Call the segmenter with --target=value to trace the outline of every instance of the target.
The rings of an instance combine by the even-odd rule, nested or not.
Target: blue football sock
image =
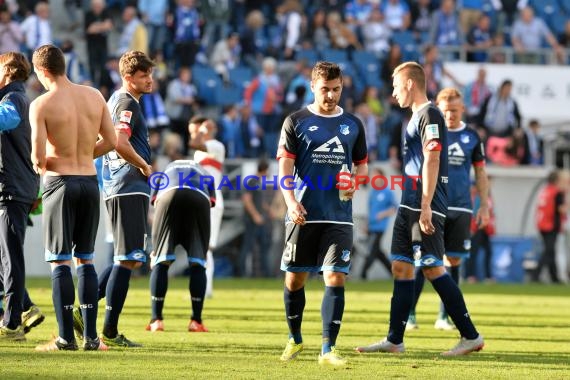
[[[164,301],[167,292],[168,286],[168,275],[169,265],[159,264],[154,266],[151,272],[150,277],[151,305],[152,314],[151,319],[153,321],[158,319],[162,320],[163,316],[162,311],[163,311]]]
[[[119,317],[125,302],[128,291],[131,274],[131,269],[118,265],[114,265],[109,277],[106,292],[106,308],[105,319],[103,327],[103,334],[109,338],[115,338],[118,334],[118,323]]]
[[[205,268],[199,265],[190,265],[190,274],[189,289],[191,298],[192,306],[192,312],[191,319],[199,323],[202,323],[202,311],[203,307],[207,281],[206,275]]]
[[[446,267],[447,274],[448,273],[449,273],[454,282],[459,285],[459,266],[454,266],[450,267]],[[440,302],[440,310],[439,314],[438,319],[447,319],[449,316],[447,312],[443,303],[444,302]]]
[[[415,314],[416,307],[423,289],[425,281],[425,277],[421,268],[417,268],[415,275],[414,292],[414,299],[410,313],[411,314]]]
[[[289,336],[294,339],[296,344],[302,343],[301,324],[302,326],[303,313],[306,301],[304,287],[295,291],[291,291],[284,287],[284,301],[286,317],[290,333]]]
[[[478,333],[470,318],[463,296],[458,286],[447,273],[432,281],[432,285],[442,300],[449,315],[455,324],[461,335],[467,339],[475,339],[478,335]]]
[[[337,337],[339,333],[345,304],[344,287],[334,287],[326,286],[322,302],[321,310],[321,314],[323,326],[322,339],[322,354],[324,354],[331,351],[331,347],[335,346]]]
[[[107,267],[99,274],[98,279],[98,299],[100,300],[104,298],[105,298],[108,281],[111,273],[114,266],[114,264],[111,264],[111,265]]]
[[[394,287],[391,302],[389,330],[387,340],[394,344],[399,344],[403,342],[405,328],[410,312],[411,307],[414,299],[414,294],[415,280],[394,280]]]
[[[84,336],[93,339],[97,339],[97,333],[96,326],[98,306],[98,285],[97,274],[93,264],[85,264],[77,267],[77,273],[78,281],[77,285],[78,289],[78,296],[82,315],[84,323]]]
[[[75,340],[73,326],[73,307],[75,300],[75,292],[73,280],[70,267],[66,265],[59,265],[52,270],[52,298],[59,329],[59,336],[68,342],[72,342]]]

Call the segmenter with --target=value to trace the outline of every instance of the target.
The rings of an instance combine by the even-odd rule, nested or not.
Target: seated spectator
[[[501,137],[507,137],[512,136],[514,130],[521,127],[521,117],[517,103],[511,94],[513,85],[511,80],[504,80],[497,91],[487,98],[482,104],[479,116],[479,123],[486,129],[488,136]]]
[[[280,48],[279,55],[286,60],[293,60],[295,51],[299,48],[301,40],[304,14],[302,5],[300,4],[299,0],[285,0],[277,9],[277,16],[278,24],[282,31],[282,44],[278,47]]]
[[[553,48],[557,56],[562,60],[563,51],[548,27],[543,20],[534,16],[534,10],[528,6],[521,10],[520,18],[514,24],[512,29],[511,38],[512,45],[517,53],[516,58],[517,62],[522,63],[528,63],[532,64],[541,63],[541,57],[538,51],[542,46],[543,39],[547,41],[549,45]]]
[[[202,41],[202,45],[206,47],[207,51],[210,52],[216,42],[228,35],[230,26],[229,23],[232,11],[232,8],[234,1],[228,0],[208,0],[206,1],[200,1],[200,14],[205,22]]]
[[[145,26],[137,15],[137,8],[133,6],[128,6],[123,10],[122,19],[124,24],[123,25],[122,32],[119,38],[118,42],[117,55],[121,55],[128,51],[133,50],[140,51],[148,55],[148,34]]]
[[[313,15],[303,38],[304,42],[309,42],[310,48],[328,49],[330,47],[331,43],[330,33],[326,24],[326,12],[322,9],[317,9]]]
[[[425,34],[429,34],[431,27],[432,17],[432,13],[434,9],[432,2],[429,0],[418,0],[411,3],[411,28],[414,33],[417,41],[423,42],[421,37]]]
[[[374,53],[377,57],[382,58],[386,55],[390,47],[390,40],[392,33],[391,29],[384,20],[384,16],[376,6],[372,11],[368,20],[361,27],[364,45],[365,50]]]
[[[355,104],[359,97],[356,89],[354,85],[352,76],[348,74],[343,74],[343,86],[341,96],[339,103],[339,106],[344,109],[345,112],[353,112]]]
[[[361,50],[362,47],[357,37],[356,33],[351,30],[342,20],[340,14],[336,12],[332,12],[327,15],[327,28],[328,28],[331,41],[331,47],[335,49]]]
[[[384,86],[384,93],[390,97],[392,97],[393,89],[392,73],[393,73],[395,68],[403,62],[401,49],[398,44],[392,43],[390,46],[387,56],[381,68],[380,78],[383,82]]]
[[[565,24],[564,32],[558,37],[559,44],[562,45],[560,46],[567,49],[570,48],[570,19],[568,19]]]
[[[480,124],[485,129],[487,136],[486,150],[488,159],[493,162],[501,165],[508,166],[516,165],[520,162],[522,154],[521,146],[515,138],[514,130],[521,128],[521,117],[517,103],[511,96],[512,84],[511,80],[505,80],[497,91],[485,100],[481,108],[479,120]]]
[[[431,67],[433,80],[437,83],[437,87],[440,88],[444,76],[450,79],[454,84],[454,86],[461,88],[463,86],[455,77],[450,71],[446,70],[442,61],[439,55],[439,50],[437,46],[433,45],[427,45],[424,50],[424,57],[420,60],[423,65],[430,65]]]
[[[493,38],[490,27],[490,19],[486,14],[481,14],[476,24],[469,32],[467,38],[467,44],[469,48],[474,50],[469,52],[466,59],[470,62],[486,62],[488,58],[487,49],[491,48],[494,44]]]
[[[464,41],[464,37],[459,20],[458,14],[455,7],[455,0],[442,0],[439,10],[434,11],[432,18],[432,27],[430,33],[430,42],[438,47],[457,46],[463,45]]]
[[[171,130],[176,133],[180,134],[183,140],[184,145],[183,152],[186,156],[189,142],[188,122],[195,112],[194,108],[197,106],[197,88],[191,83],[192,75],[192,70],[188,67],[181,67],[178,72],[178,77],[172,80],[167,86],[166,99],[166,112],[171,121]]]
[[[480,18],[483,13],[483,6],[486,0],[462,0],[459,9],[459,18],[463,33],[466,34],[477,24]]]
[[[252,110],[263,129],[263,149],[270,157],[274,157],[277,151],[277,147],[281,125],[281,103],[283,95],[283,90],[281,80],[277,73],[277,62],[274,58],[268,57],[263,60],[262,67],[262,71],[258,76],[254,78],[244,92],[244,97],[245,103],[251,106]]]
[[[370,17],[372,12],[373,6],[369,0],[348,0],[345,6],[344,13],[344,18],[346,23],[357,35],[361,35],[363,25],[368,21]]]
[[[261,67],[261,61],[263,57],[263,50],[265,47],[263,44],[263,39],[260,35],[263,31],[263,27],[265,20],[261,11],[255,10],[247,14],[245,25],[240,35],[240,45],[242,49],[242,61],[247,65],[257,72]]]
[[[12,20],[10,12],[5,4],[0,6],[0,54],[4,54],[8,52],[20,52],[20,46],[24,40],[24,36],[18,22]]]
[[[463,92],[466,110],[466,122],[469,124],[477,124],[482,103],[493,93],[490,87],[486,82],[486,68],[480,67],[477,73],[477,78],[466,86]]]
[[[528,124],[528,128],[524,130],[524,134],[522,137],[524,148],[524,155],[521,161],[521,164],[526,165],[543,165],[544,161],[544,157],[543,153],[544,149],[543,139],[540,135],[540,131],[541,127],[539,121],[535,119],[531,119]]]
[[[388,0],[382,2],[381,7],[381,11],[384,16],[386,22],[390,28],[394,31],[400,31],[407,30],[410,26],[411,20],[411,16],[410,9],[406,1],[400,0]]]
[[[368,156],[369,161],[372,162],[377,159],[378,129],[378,125],[377,120],[367,103],[360,103],[356,105],[354,115],[358,117],[364,125]]]
[[[251,107],[245,103],[240,109],[239,121],[242,138],[243,144],[244,142],[245,153],[244,157],[251,158],[256,158],[260,156],[262,151],[261,140],[263,137],[263,130],[252,111]]]
[[[25,48],[29,54],[30,58],[34,50],[41,46],[53,43],[52,34],[52,30],[49,19],[50,15],[50,7],[48,3],[44,1],[40,1],[34,6],[35,13],[32,13],[27,16],[20,25],[20,27],[24,35],[25,44]]]
[[[236,33],[230,33],[227,37],[217,42],[212,51],[210,58],[210,64],[214,69],[222,78],[225,82],[229,82],[229,71],[238,65],[239,65],[241,49],[239,42],[239,35]]]
[[[294,109],[295,107],[289,106],[298,100],[298,88],[302,86],[305,90],[299,107],[300,108],[314,102],[314,95],[311,89],[311,79],[312,67],[304,60],[299,60],[296,64],[296,70],[297,74],[293,78],[288,84],[286,88],[285,105],[286,103],[287,108]]]
[[[220,138],[226,148],[226,158],[237,158],[244,157],[245,151],[244,141],[240,127],[239,110],[237,105],[233,104],[225,107],[221,118],[219,122],[220,128],[221,129]]]

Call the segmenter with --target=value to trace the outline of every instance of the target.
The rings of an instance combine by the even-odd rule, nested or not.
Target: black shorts
[[[189,263],[197,263],[202,266],[206,266],[206,254],[208,249],[210,236],[210,200],[198,191],[183,188],[169,191],[159,197],[155,205],[155,209],[152,233],[154,251],[151,257],[153,265],[162,262],[175,260],[175,248],[180,244],[187,253]]]
[[[443,256],[445,252],[444,241],[444,229],[445,217],[432,213],[432,223],[435,228],[435,233],[431,235],[427,235],[422,232],[420,248],[421,250],[421,257],[417,262],[414,258],[414,252],[412,238],[412,226],[419,221],[420,211],[411,210],[404,207],[399,207],[393,229],[393,233],[391,249],[392,261],[402,261],[421,266],[431,267],[443,265]]]
[[[289,223],[286,226],[285,245],[281,265],[281,270],[289,272],[317,272],[321,273],[325,271],[340,272],[348,274],[351,264],[351,253],[353,245],[353,226],[349,224],[325,223],[308,223],[302,226]]]
[[[117,196],[110,198],[105,201],[107,210],[110,218],[114,241],[114,261],[133,261],[146,262],[146,250],[148,230],[147,218],[149,205],[149,197],[141,194]]]
[[[92,261],[94,254],[94,249],[100,214],[99,192],[97,176],[69,175],[61,176],[46,176],[44,182],[44,190],[42,198],[43,208],[43,214],[42,218],[45,250],[45,258],[47,262],[69,260],[73,257]]]
[[[469,257],[471,246],[470,236],[471,237],[470,229],[472,214],[464,211],[448,210],[445,222],[445,236],[444,234],[446,254],[448,257],[465,258]]]

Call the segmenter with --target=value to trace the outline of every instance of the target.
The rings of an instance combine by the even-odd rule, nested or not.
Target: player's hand
[[[291,221],[296,224],[303,225],[306,223],[305,216],[307,213],[305,209],[301,203],[297,202],[295,202],[295,203],[288,207],[288,215]]]
[[[147,165],[141,168],[140,169],[140,170],[144,176],[148,178],[151,174],[152,174],[153,170],[151,165]]]
[[[476,222],[479,229],[481,229],[485,227],[489,224],[490,219],[490,215],[489,211],[487,207],[480,207],[477,213],[476,218]]]
[[[351,187],[345,190],[345,196],[350,199],[352,199],[354,196],[356,189],[355,185],[355,181],[354,177],[351,177]]]
[[[422,207],[420,215],[419,222],[420,228],[423,233],[427,235],[431,235],[435,233],[435,228],[433,224],[432,223],[432,211],[430,206],[424,206],[426,207]]]

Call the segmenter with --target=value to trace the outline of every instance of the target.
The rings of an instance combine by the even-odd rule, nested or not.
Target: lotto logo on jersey
[[[437,124],[428,124],[426,127],[426,138],[427,140],[438,139],[440,138],[439,133],[439,129]]]
[[[132,112],[130,111],[121,111],[120,115],[119,122],[125,123],[129,123],[130,124],[132,117]]]

